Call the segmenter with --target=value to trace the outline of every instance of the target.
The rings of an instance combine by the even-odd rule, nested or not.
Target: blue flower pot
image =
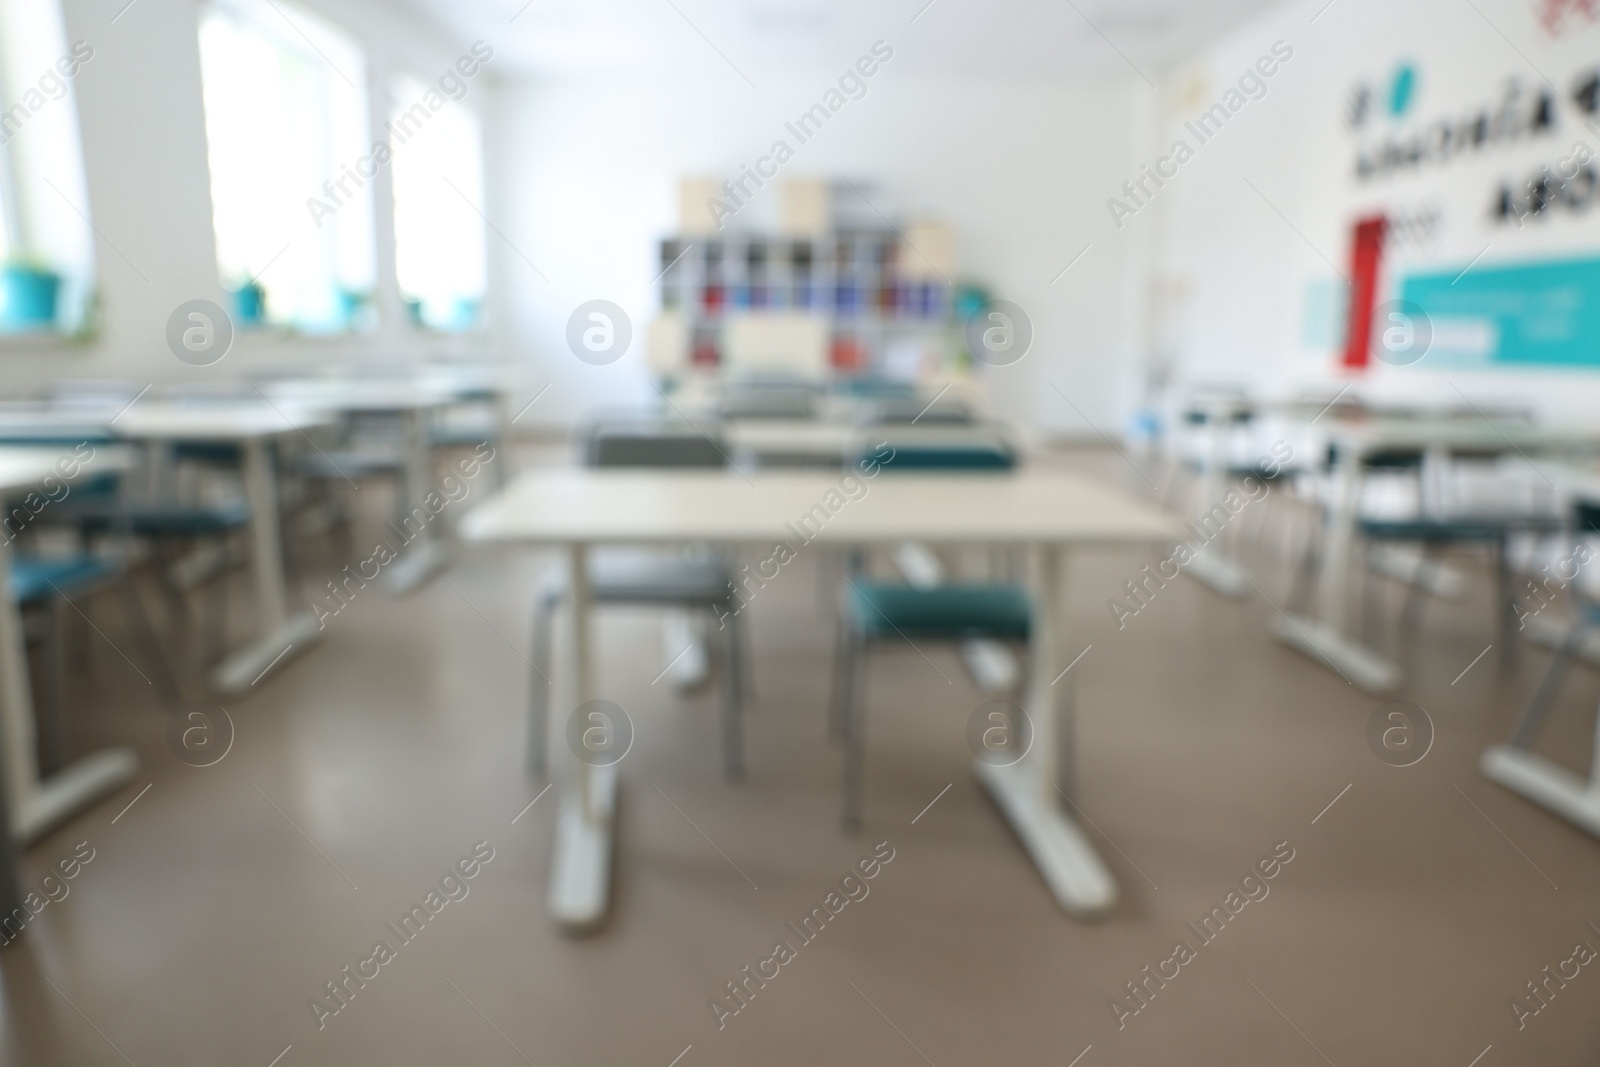
[[[53,326],[56,320],[61,281],[60,276],[52,272],[27,266],[10,265],[0,268],[0,329],[9,332],[45,329]]]
[[[238,327],[247,328],[261,325],[264,319],[264,291],[259,284],[251,283],[230,292],[233,315]]]

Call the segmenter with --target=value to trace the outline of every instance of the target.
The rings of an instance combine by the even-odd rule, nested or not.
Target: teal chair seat
[[[874,581],[862,575],[849,580],[840,602],[841,615],[835,672],[834,712],[830,719],[843,745],[843,818],[847,827],[859,827],[865,754],[862,686],[868,644],[889,640],[957,642],[979,638],[1028,643],[1031,634],[1032,606],[1026,591],[1011,583],[947,583],[929,586]],[[865,471],[874,459],[891,473],[915,474],[950,473],[965,476],[1000,476],[1017,468],[1018,456],[1000,435],[990,432],[971,432],[934,440],[889,438],[894,448],[890,460],[862,457],[858,465]]]
[[[85,514],[80,517],[80,523],[87,531],[100,532],[114,528],[124,529],[141,536],[168,537],[200,537],[221,535],[243,527],[249,523],[249,508],[242,502],[210,506],[165,505],[120,507]]]
[[[116,576],[121,572],[115,565],[92,556],[75,556],[62,558],[18,557],[13,560],[10,573],[12,597],[16,602],[26,605],[44,601],[59,591],[68,595]]]
[[[1497,592],[1501,655],[1502,663],[1512,664],[1519,644],[1516,633],[1516,593],[1507,548],[1511,536],[1519,534],[1549,535],[1562,529],[1560,518],[1531,512],[1515,514],[1465,515],[1439,518],[1416,516],[1395,519],[1361,518],[1357,525],[1365,543],[1411,543],[1421,546],[1423,563],[1431,561],[1451,545],[1485,545],[1492,553],[1498,588]],[[1411,582],[1398,618],[1401,634],[1412,634],[1420,630],[1423,586],[1420,582]],[[1369,574],[1363,595],[1368,638],[1378,630],[1378,594]]]
[[[243,447],[237,444],[228,442],[191,441],[193,442],[176,442],[172,447],[173,458],[180,463],[184,461],[224,467],[239,466],[243,461]]]
[[[1359,524],[1362,535],[1368,539],[1390,541],[1394,540],[1432,542],[1469,542],[1494,541],[1506,532],[1509,524],[1502,520],[1466,518],[1458,519],[1435,519],[1409,518],[1396,520],[1380,519],[1362,519]]]
[[[958,472],[963,471],[1011,471],[1017,466],[1015,454],[1001,442],[954,442],[947,445],[894,443],[894,453],[889,459],[880,462],[884,470],[893,472],[926,471]]]
[[[484,443],[494,444],[497,434],[493,428],[468,426],[454,427],[446,426],[430,430],[429,439],[431,444],[441,447],[462,447]]]
[[[69,606],[87,622],[88,617],[77,603],[105,587],[120,585],[125,612],[148,658],[148,669],[162,699],[175,705],[181,694],[126,568],[116,563],[89,554],[64,557],[13,556],[9,572],[12,599],[20,607],[42,615],[39,637],[45,649],[42,658],[43,669],[36,703],[38,758],[41,773],[52,774],[64,765],[65,741],[63,721],[63,696],[65,691],[64,628]],[[133,668],[145,677],[145,669]]]
[[[868,639],[885,639],[899,636],[954,640],[972,637],[986,637],[1026,641],[1031,630],[1031,603],[1027,594],[1017,586],[986,584],[950,584],[921,589],[901,583],[852,581],[846,597],[851,624]]]
[[[847,397],[871,399],[890,397],[916,397],[916,386],[912,383],[876,377],[859,377],[844,379],[835,385],[835,391]]]

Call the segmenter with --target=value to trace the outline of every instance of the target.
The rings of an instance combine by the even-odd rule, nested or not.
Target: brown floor
[[[1592,1065],[1600,1058],[1600,965],[1585,967],[1520,1033],[1508,1001],[1582,939],[1600,949],[1600,843],[1488,782],[1475,769],[1481,747],[1502,738],[1547,654],[1528,648],[1517,672],[1502,671],[1493,652],[1452,682],[1492,638],[1484,583],[1461,605],[1430,604],[1404,695],[1430,712],[1438,738],[1422,763],[1398,770],[1373,757],[1364,735],[1375,701],[1270,639],[1263,598],[1233,603],[1180,579],[1118,633],[1104,601],[1153,554],[1085,552],[1072,565],[1076,646],[1094,645],[1075,669],[1082,747],[1081,802],[1124,897],[1104,922],[1078,923],[1061,914],[972,776],[962,730],[979,697],[949,650],[885,650],[871,658],[867,830],[851,837],[837,827],[837,758],[822,729],[832,635],[806,558],[751,607],[756,699],[749,721],[750,777],[726,786],[716,773],[716,688],[685,697],[652,680],[665,663],[652,615],[610,610],[599,627],[605,694],[632,712],[638,741],[625,761],[614,920],[595,938],[569,941],[543,915],[554,793],[511,822],[541,788],[522,773],[529,593],[544,561],[528,553],[468,551],[444,578],[401,600],[372,587],[328,623],[325,641],[246,698],[227,703],[238,736],[223,761],[200,769],[178,761],[162,739],[168,715],[126,662],[97,636],[89,672],[72,678],[73,751],[122,742],[141,751],[141,778],[28,851],[30,883],[86,840],[95,856],[0,959],[6,1009],[0,1063],[26,1065],[306,1065],[939,1064],[1450,1064],[1499,1064]],[[320,1032],[307,999],[360,959],[456,860],[486,839],[495,859]],[[1570,679],[1543,749],[1577,769],[1587,753],[1598,679],[1581,668]],[[1295,857],[1210,945],[1185,930],[1281,841]],[[895,858],[812,944],[787,930],[881,841]],[[720,1032],[706,1002],[782,938],[799,952]],[[1120,1032],[1109,1002],[1182,939],[1198,953]],[[1278,601],[1288,586],[1280,526],[1250,550],[1264,591]],[[1098,451],[1059,459],[1143,488],[1120,458]],[[108,639],[128,648],[119,612],[110,601],[94,612]],[[363,489],[374,538],[387,490]],[[1245,521],[1292,515],[1275,500]]]

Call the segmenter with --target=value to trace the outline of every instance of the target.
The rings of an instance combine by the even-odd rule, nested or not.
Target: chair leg
[[[1529,702],[1513,728],[1509,743],[1512,747],[1526,748],[1531,745],[1551,707],[1566,672],[1587,631],[1583,625],[1575,623],[1561,645],[1554,654]]]
[[[155,676],[152,680],[161,699],[170,705],[176,706],[182,699],[181,691],[164,650],[144,606],[130,572],[124,574],[119,583],[125,612],[131,627],[138,634],[140,643],[144,646],[144,654]]]
[[[726,781],[738,781],[744,777],[744,763],[742,723],[742,701],[745,671],[742,626],[740,615],[731,615],[727,626],[726,649],[728,670],[724,683],[724,703],[722,729],[723,771]]]
[[[1424,576],[1440,556],[1440,546],[1433,544],[1422,544],[1417,568],[1407,589],[1399,619],[1402,638],[1415,642],[1420,631],[1425,600]]]
[[[344,498],[343,490],[329,488],[329,507],[333,513],[332,526],[335,550],[341,560],[353,559],[356,555],[354,523],[351,517],[351,509]]]
[[[92,624],[87,615],[87,605],[81,613],[73,611],[67,621],[73,632],[68,641],[73,670],[86,675],[92,670],[91,644]]]
[[[841,742],[843,735],[844,706],[848,698],[846,677],[847,661],[850,654],[850,630],[847,622],[841,617],[838,624],[830,683],[830,701],[827,725],[827,737],[831,744]]]
[[[1360,549],[1359,560],[1362,632],[1362,642],[1369,648],[1380,648],[1382,624],[1382,607],[1380,601],[1381,592],[1370,564],[1371,543],[1363,539]]]
[[[1322,516],[1313,508],[1301,564],[1296,573],[1286,604],[1291,610],[1304,611],[1310,607],[1315,577],[1320,567],[1321,551]]]
[[[1517,636],[1517,617],[1515,603],[1515,585],[1507,533],[1502,532],[1494,544],[1494,558],[1496,573],[1498,636],[1501,645],[1500,660],[1502,667],[1513,670],[1517,664],[1520,645]]]
[[[166,602],[169,624],[173,630],[188,635],[192,627],[192,622],[187,601],[182,590],[178,587],[171,573],[176,559],[171,546],[165,538],[153,538],[151,544],[153,569]]]
[[[740,628],[738,632],[739,652],[737,659],[739,688],[738,692],[742,708],[749,707],[754,697],[753,668],[749,652],[749,635],[742,614],[729,616]]]
[[[819,547],[816,569],[816,585],[817,607],[824,615],[829,611],[836,597],[835,589],[840,585],[840,558],[837,552],[831,551],[825,547]]]
[[[48,777],[64,765],[64,689],[65,671],[64,652],[67,605],[63,597],[51,598],[48,611],[47,632],[42,652],[42,698],[37,705],[37,718],[39,729],[38,758],[41,777]]]
[[[226,653],[227,587],[231,571],[225,566],[210,578],[209,605],[210,624],[206,628],[205,642],[202,655],[204,664],[208,668],[221,660]]]
[[[298,588],[302,574],[302,561],[300,549],[301,538],[293,528],[295,519],[298,513],[298,509],[289,509],[279,515],[279,537],[285,582],[288,588]],[[223,557],[227,558],[227,546],[225,538],[223,544]]]
[[[1181,459],[1175,459],[1169,465],[1164,486],[1160,489],[1158,506],[1162,509],[1171,512],[1179,510],[1185,496],[1184,475],[1183,465]]]
[[[551,684],[548,678],[551,670],[552,617],[561,597],[560,592],[540,592],[535,601],[532,637],[532,669],[529,710],[528,771],[533,776],[543,778],[547,773],[547,723]]]
[[[1597,706],[1596,719],[1592,737],[1592,751],[1588,777],[1592,783],[1600,774],[1600,707]]]
[[[844,695],[841,712],[841,737],[843,746],[842,775],[842,822],[847,829],[858,830],[862,822],[862,783],[864,771],[864,715],[863,684],[865,652],[865,638],[858,632],[851,632],[844,661]]]
[[[1241,541],[1248,541],[1243,547],[1242,557],[1248,559],[1258,559],[1262,553],[1262,543],[1265,539],[1273,517],[1268,510],[1272,490],[1268,483],[1262,482],[1269,487],[1267,495],[1259,499],[1260,507],[1254,510],[1259,512],[1250,521],[1254,527],[1247,538],[1241,529]]]

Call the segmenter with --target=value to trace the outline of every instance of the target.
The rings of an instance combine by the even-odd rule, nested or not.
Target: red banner
[[[1359,220],[1355,225],[1351,244],[1350,287],[1345,349],[1342,360],[1343,366],[1350,369],[1364,369],[1369,363],[1372,321],[1378,287],[1383,243],[1387,222],[1382,215]]]

